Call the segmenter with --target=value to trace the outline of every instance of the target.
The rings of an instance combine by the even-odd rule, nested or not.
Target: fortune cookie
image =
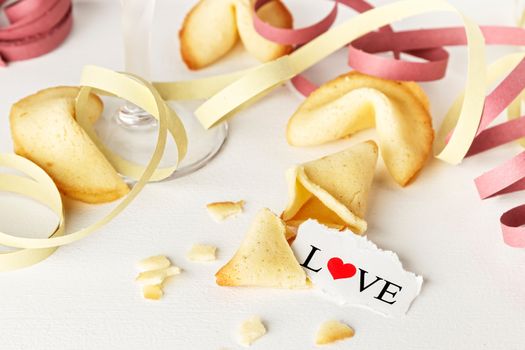
[[[285,223],[268,209],[262,209],[258,214],[238,250],[228,263],[221,268],[216,274],[216,283],[221,286],[250,286],[284,288],[304,288],[308,287],[306,275],[296,259],[285,237]]]
[[[72,87],[55,87],[38,92],[19,101],[12,106],[10,114],[10,124],[15,153],[32,161],[45,170],[52,178],[61,192],[74,199],[89,203],[99,203],[111,201],[120,198],[129,192],[129,188],[108,161],[75,120],[75,98],[80,89]],[[94,122],[101,115],[103,108],[102,102],[97,96],[92,94],[89,99],[88,108],[88,119]]]
[[[388,170],[396,182],[402,186],[407,185],[424,165],[431,151],[434,136],[428,100],[424,92],[416,83],[392,81],[373,77],[354,72],[341,76],[323,85],[309,96],[296,111],[288,122],[287,131],[287,139],[289,144],[297,146],[305,146],[318,145],[351,135],[361,130],[375,127],[382,156]]]
[[[289,188],[289,204],[282,214],[282,218],[289,226],[296,227],[308,219],[315,219],[321,223],[330,227],[343,229],[348,227],[358,234],[364,233],[368,225],[364,219],[367,207],[368,194],[373,180],[378,153],[376,144],[372,141],[367,141],[353,146],[345,150],[289,169],[286,174]],[[287,239],[291,238],[289,229]]]
[[[186,16],[179,34],[181,56],[189,69],[201,69],[217,61],[232,49],[238,41],[239,37],[246,50],[259,60],[265,62],[273,60],[291,52],[291,46],[276,44],[262,37],[255,31],[253,23],[253,0],[200,0]],[[289,11],[280,0],[273,0],[259,9],[257,13],[262,20],[274,26],[284,28],[292,28],[293,20]]]

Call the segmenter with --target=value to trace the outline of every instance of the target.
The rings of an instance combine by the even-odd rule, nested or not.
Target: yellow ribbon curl
[[[440,0],[421,1],[417,0],[405,0],[367,11],[326,32],[287,56],[260,66],[246,74],[236,81],[217,93],[198,108],[195,113],[205,127],[210,127],[231,116],[243,103],[247,103],[314,65],[348,43],[374,30],[398,20],[430,12],[451,12],[459,15],[464,25],[467,39],[468,67],[465,94],[460,111],[460,116],[457,120],[448,114],[445,119],[437,136],[435,145],[436,157],[452,164],[460,163],[474,139],[483,108],[486,84],[486,71],[484,38],[478,25],[447,3]],[[456,130],[453,137],[446,144],[446,137],[452,129]]]
[[[1,174],[0,190],[21,194],[30,197],[47,206],[59,217],[59,224],[55,231],[47,238],[38,238],[16,237],[0,231],[0,244],[8,247],[23,248],[15,251],[0,254],[0,271],[14,270],[34,264],[48,257],[60,246],[72,243],[88,236],[112,220],[132,202],[150,179],[163,176],[168,176],[174,168],[157,170],[165,148],[168,130],[173,137],[179,153],[179,163],[185,155],[187,148],[187,139],[182,123],[174,111],[170,109],[158,92],[150,83],[137,77],[131,75],[91,66],[84,68],[81,83],[82,87],[77,98],[76,111],[79,123],[85,127],[89,124],[85,113],[88,96],[93,89],[97,92],[113,95],[127,100],[142,108],[159,120],[158,136],[154,152],[146,167],[138,166],[122,160],[115,156],[111,159],[116,167],[124,174],[135,176],[138,180],[129,193],[106,216],[89,226],[76,232],[64,235],[65,223],[61,198],[57,188],[50,177],[40,168],[35,164],[24,158],[14,155],[0,155],[0,165],[6,167],[15,169],[27,175],[30,179],[17,175]],[[93,132],[88,128],[88,134]]]

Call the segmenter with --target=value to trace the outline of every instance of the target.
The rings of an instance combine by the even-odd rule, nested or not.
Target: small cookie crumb
[[[135,281],[142,285],[160,285],[168,277],[180,274],[181,270],[175,266],[171,266],[167,268],[141,272],[137,277]]]
[[[266,334],[266,329],[259,316],[254,316],[242,322],[239,331],[239,344],[248,347],[255,341],[261,337]]]
[[[335,320],[330,320],[324,322],[320,327],[317,333],[316,338],[316,345],[323,345],[330,344],[335,342],[353,337],[355,333],[353,329],[349,326],[339,321]]]
[[[217,222],[221,222],[230,217],[234,216],[243,212],[245,201],[241,200],[236,202],[229,201],[225,202],[219,202],[211,203],[207,204],[207,208],[208,212],[213,219]]]
[[[142,287],[142,294],[145,299],[154,300],[160,300],[163,296],[163,284],[168,277],[180,274],[181,270],[179,267],[171,265],[170,260],[166,257],[161,255],[148,257],[142,260],[137,263],[137,269],[139,270],[139,274],[134,281],[138,282]]]
[[[171,263],[167,257],[162,255],[156,255],[158,256],[153,256],[146,258],[142,260],[137,263],[137,269],[141,272],[161,269],[169,267]]]
[[[207,262],[216,260],[216,248],[215,246],[199,244],[194,244],[190,250],[187,255],[188,259],[191,261]]]
[[[163,290],[161,286],[162,285],[144,285],[142,289],[143,293],[143,297],[146,299],[153,300],[158,300],[162,298],[163,294]]]

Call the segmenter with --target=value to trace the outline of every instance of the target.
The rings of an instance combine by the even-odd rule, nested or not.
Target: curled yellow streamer
[[[168,130],[172,133],[179,152],[179,162],[184,157],[187,147],[186,134],[178,117],[169,107],[154,87],[149,83],[132,75],[114,72],[106,69],[89,66],[84,71],[81,82],[82,87],[77,98],[76,111],[80,123],[85,125],[85,114],[87,99],[92,89],[123,98],[142,108],[159,120],[159,126],[156,146],[152,156],[146,167],[141,168],[141,174],[134,173],[138,170],[134,165],[127,169],[128,163],[116,164],[125,173],[133,173],[138,176],[138,180],[129,193],[104,217],[91,225],[78,231],[64,235],[65,222],[60,194],[54,183],[44,171],[35,164],[24,158],[14,155],[0,155],[0,166],[16,169],[31,178],[7,174],[2,174],[0,190],[21,194],[34,199],[46,205],[56,213],[59,219],[58,228],[47,238],[38,238],[16,237],[0,231],[0,244],[8,247],[23,248],[12,252],[7,252],[0,255],[0,271],[11,270],[31,265],[44,259],[53,253],[56,247],[72,243],[88,236],[109,222],[127,207],[140,192],[148,181],[154,176],[165,149]]]
[[[486,71],[484,38],[479,27],[473,22],[448,3],[438,0],[421,1],[417,0],[405,0],[367,11],[326,32],[287,56],[263,65],[251,71],[213,96],[198,108],[195,113],[205,127],[210,127],[227,118],[240,106],[272,88],[278,86],[317,63],[348,43],[368,33],[392,22],[421,14],[444,11],[458,14],[463,22],[467,39],[468,67],[465,94],[461,107],[458,120],[448,115],[442,125],[435,143],[436,157],[449,163],[456,164],[461,162],[474,138],[481,116],[483,108],[486,85]],[[454,128],[454,136],[445,144],[445,137]]]

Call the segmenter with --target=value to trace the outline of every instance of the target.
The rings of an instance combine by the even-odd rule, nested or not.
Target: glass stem
[[[131,73],[149,81],[151,79],[150,74],[150,59],[151,31],[156,0],[121,0],[122,10],[122,27],[124,46],[125,71]],[[156,119],[140,108],[128,102],[120,110],[117,116],[117,121],[126,126],[134,127],[143,126],[152,126],[156,125]]]

